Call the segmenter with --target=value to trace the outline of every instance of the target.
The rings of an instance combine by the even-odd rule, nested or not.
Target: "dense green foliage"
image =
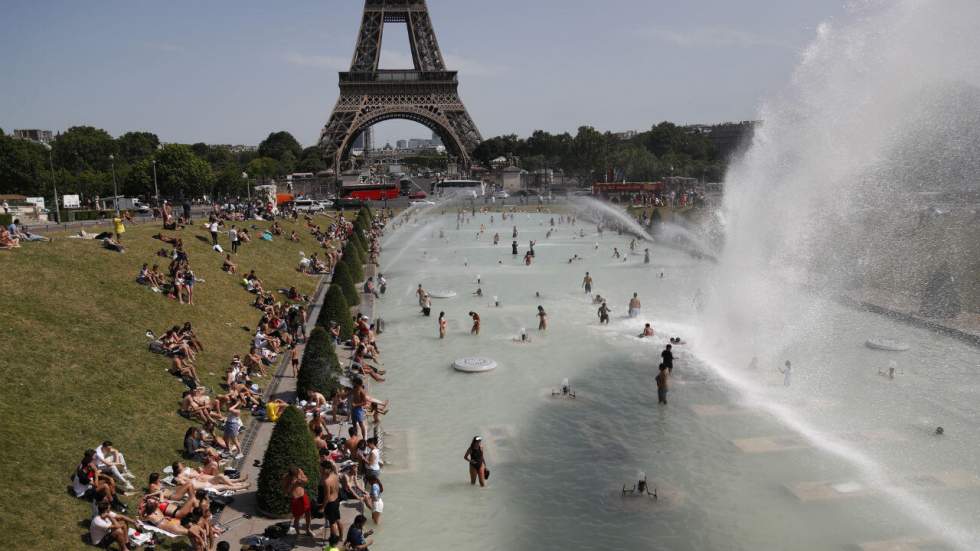
[[[360,302],[359,292],[353,281],[350,271],[350,257],[345,257],[334,267],[333,277],[332,281],[339,286],[343,293],[348,306],[357,306]]]
[[[353,334],[353,320],[350,312],[350,308],[345,298],[343,289],[336,283],[332,283],[328,289],[317,323],[317,324],[326,328],[331,321],[336,322],[340,328],[340,336],[342,340],[349,340]]]
[[[337,379],[339,375],[339,362],[328,332],[325,328],[318,326],[313,329],[304,349],[302,361],[297,379],[297,395],[305,399],[311,389],[329,397],[336,389],[338,384]]]
[[[258,482],[257,500],[260,510],[274,514],[284,514],[289,513],[290,498],[284,491],[282,482],[290,467],[300,467],[309,479],[306,487],[308,494],[315,497],[319,480],[319,459],[315,443],[301,411],[295,407],[289,406],[277,421],[264,456]]]
[[[724,161],[706,135],[668,122],[664,122],[625,140],[609,132],[602,133],[590,126],[581,126],[574,137],[567,133],[555,135],[539,130],[524,140],[514,135],[499,136],[483,141],[474,152],[474,158],[489,168],[491,160],[501,156],[514,155],[520,157],[523,168],[533,170],[546,168],[559,169],[585,180],[598,179],[610,174],[629,180],[649,180],[671,175],[705,177],[710,180],[719,180],[723,176]]]

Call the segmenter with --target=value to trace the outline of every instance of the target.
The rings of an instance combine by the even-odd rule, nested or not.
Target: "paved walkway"
[[[287,516],[283,518],[268,518],[258,514],[256,491],[260,469],[254,466],[256,461],[262,461],[275,424],[270,422],[252,420],[244,440],[246,447],[245,457],[234,466],[254,484],[249,491],[237,494],[233,503],[226,507],[217,520],[228,529],[219,541],[228,541],[235,550],[248,536],[261,535],[268,526],[291,519]],[[290,373],[288,355],[284,355],[267,393],[266,399],[278,399],[291,403],[296,400],[296,380]],[[304,534],[289,536],[287,540],[294,545],[293,549],[321,551],[324,547],[324,519],[314,518],[311,526],[316,537],[312,538]],[[307,336],[311,333],[320,312],[330,280],[328,276],[324,276],[315,294],[307,328]],[[341,505],[342,526],[349,527],[355,516],[363,512],[360,502],[346,502]],[[374,296],[362,295],[362,303],[358,308],[363,314],[374,319]],[[332,433],[346,435],[350,425],[346,422],[328,427]],[[337,354],[342,366],[350,361],[351,351],[338,347]],[[374,266],[365,266],[366,277],[373,275]]]

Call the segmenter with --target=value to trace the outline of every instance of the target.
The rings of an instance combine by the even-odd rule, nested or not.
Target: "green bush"
[[[351,240],[343,249],[341,262],[345,263],[351,278],[352,282],[357,283],[363,281],[365,278],[363,267],[365,260],[362,254],[358,249],[355,243]]]
[[[304,414],[297,408],[289,406],[278,420],[272,434],[263,459],[258,481],[257,501],[260,509],[264,512],[277,515],[290,513],[290,497],[283,492],[282,479],[293,465],[302,469],[308,478],[306,488],[312,500],[316,494],[319,481],[319,457],[313,437],[306,423]]]
[[[348,306],[357,306],[360,302],[359,292],[352,279],[350,272],[350,267],[349,263],[342,260],[337,265],[334,270],[333,277],[333,283],[336,283],[342,290]]]
[[[303,357],[297,380],[297,395],[305,400],[310,390],[329,396],[338,388],[339,363],[328,332],[322,327],[316,327],[311,333],[304,350]]]
[[[0,214],[0,225],[4,226],[4,227],[8,226],[12,223],[13,219],[13,215],[9,214]]]
[[[352,316],[342,288],[338,284],[332,283],[329,288],[322,308],[318,319],[317,324],[323,327],[328,327],[330,321],[336,322],[340,327],[340,337],[344,340],[350,339],[353,334],[354,326]]]

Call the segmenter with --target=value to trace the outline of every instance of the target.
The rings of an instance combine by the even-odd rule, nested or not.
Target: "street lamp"
[[[158,189],[156,168],[157,162],[154,158],[151,162],[152,164],[154,185],[156,202],[159,208],[160,202],[160,198]]]
[[[117,219],[120,215],[119,202],[119,198],[117,186],[116,176],[114,168],[114,155],[110,154],[109,158],[111,165],[113,181],[114,195],[114,206],[115,212]]]
[[[41,143],[47,151],[49,160],[49,164],[51,172],[54,200],[54,204],[56,212],[56,217],[59,223],[60,221],[60,210],[58,204],[58,196],[56,186],[56,179],[54,171],[53,162],[52,149],[51,145],[46,142]]]
[[[247,172],[243,171],[242,173],[242,177],[244,182],[245,183],[248,196],[248,199],[249,203],[251,202],[250,187],[248,183],[248,176]]]

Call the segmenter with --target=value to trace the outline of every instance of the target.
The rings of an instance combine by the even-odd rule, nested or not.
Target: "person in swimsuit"
[[[444,339],[446,335],[447,325],[447,321],[445,318],[445,312],[440,312],[438,320],[438,324],[439,338]]]
[[[643,332],[638,336],[639,338],[650,337],[654,337],[654,331],[650,323],[646,323],[644,327]]]
[[[473,325],[471,329],[471,335],[479,335],[480,331],[480,315],[472,311],[468,313],[473,320]]]
[[[351,395],[351,411],[352,423],[358,427],[361,435],[366,437],[366,432],[365,421],[366,417],[365,408],[368,402],[367,395],[361,378],[355,377],[353,380],[353,387]]]
[[[298,535],[299,531],[299,521],[301,517],[305,519],[305,527],[307,535],[313,536],[310,527],[312,517],[311,512],[312,510],[310,501],[305,489],[305,485],[309,480],[301,468],[294,466],[289,468],[286,474],[283,478],[282,483],[284,492],[290,496],[290,508],[293,519],[293,525]]]
[[[294,345],[290,353],[291,357],[291,364],[293,376],[295,379],[298,375],[300,364],[300,353],[298,345]]]
[[[589,272],[586,272],[582,285],[585,290],[585,294],[591,294],[593,281],[591,276]]]
[[[609,324],[609,314],[610,310],[604,301],[599,308],[597,312],[599,317],[600,324]]]
[[[628,307],[628,314],[630,318],[637,317],[640,313],[641,304],[637,293],[634,293],[632,298],[630,299]]]
[[[343,532],[343,528],[341,523],[340,502],[340,482],[334,463],[330,461],[321,461],[321,483],[323,490],[324,499],[323,510],[326,522],[325,527],[325,537],[328,529],[331,536],[339,538]]]
[[[543,331],[547,329],[547,315],[545,311],[541,305],[536,308],[538,309],[537,316],[539,317],[539,321],[538,330]]]
[[[468,461],[471,485],[475,485],[478,479],[481,487],[485,487],[486,475],[486,468],[483,449],[482,448],[482,438],[479,436],[475,436],[464,455],[464,459]]]

